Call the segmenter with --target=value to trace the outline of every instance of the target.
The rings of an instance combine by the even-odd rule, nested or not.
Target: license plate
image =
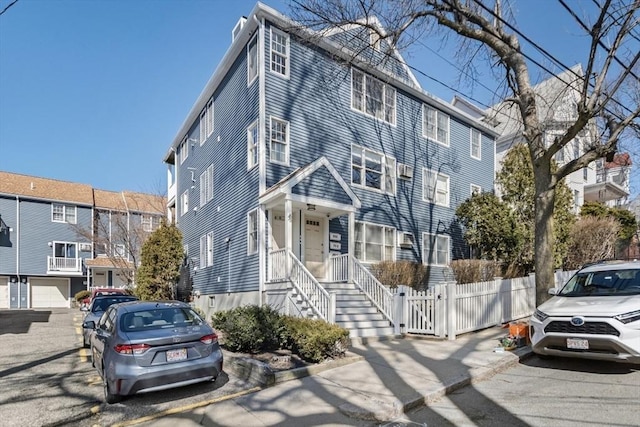
[[[575,349],[588,350],[589,348],[589,344],[587,339],[571,338],[567,338],[567,348],[571,349]]]
[[[184,347],[183,349],[169,350],[166,352],[166,356],[167,362],[173,362],[185,360],[187,359],[187,351]]]

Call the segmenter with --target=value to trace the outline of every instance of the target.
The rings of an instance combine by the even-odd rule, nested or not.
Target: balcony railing
[[[48,256],[48,272],[80,273],[82,273],[82,258],[74,258],[54,257]]]

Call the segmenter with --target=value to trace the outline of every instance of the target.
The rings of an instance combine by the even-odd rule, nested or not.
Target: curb
[[[333,359],[321,363],[294,369],[282,371],[272,371],[267,364],[249,357],[241,357],[227,356],[225,359],[225,369],[232,373],[240,379],[253,384],[257,384],[262,387],[269,387],[279,383],[318,374],[324,371],[332,369],[353,363],[364,360],[364,356],[355,355],[348,352],[346,356],[338,359]]]
[[[358,405],[347,403],[340,406],[339,410],[345,415],[355,419],[370,421],[390,421],[415,408],[430,404],[455,391],[474,383],[486,380],[503,371],[516,365],[533,354],[530,346],[525,346],[510,352],[516,357],[506,357],[490,367],[482,367],[476,368],[443,384],[436,390],[422,396],[405,401],[381,402],[365,398],[365,402]]]

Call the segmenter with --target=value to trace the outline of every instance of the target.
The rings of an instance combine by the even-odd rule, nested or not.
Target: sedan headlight
[[[533,315],[536,319],[542,322],[542,321],[546,320],[549,316],[541,311],[537,309],[536,309]]]
[[[640,320],[640,310],[635,310],[637,311],[634,311],[614,316],[615,319],[625,324]]]

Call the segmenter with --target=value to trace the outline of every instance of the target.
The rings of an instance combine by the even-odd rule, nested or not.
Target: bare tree
[[[117,270],[122,280],[129,286],[133,284],[140,261],[140,254],[142,246],[153,230],[157,228],[165,217],[165,197],[148,194],[127,192],[115,193],[99,190],[95,190],[94,199],[99,199],[104,202],[93,208],[93,220],[90,228],[78,224],[73,226],[76,233],[93,244],[93,258],[104,260],[102,267],[109,267]]]
[[[595,0],[589,9],[593,15],[583,17],[569,7],[564,0],[558,0],[567,13],[567,18],[576,21],[590,41],[590,49],[584,64],[584,74],[577,73],[569,84],[577,91],[574,111],[561,131],[550,141],[545,140],[545,117],[530,77],[531,58],[526,55],[521,44],[521,38],[531,41],[506,19],[501,0],[292,0],[295,19],[321,34],[327,29],[360,25],[376,36],[370,40],[385,40],[389,46],[388,57],[392,57],[394,49],[402,48],[430,35],[455,38],[463,45],[458,51],[471,66],[478,59],[490,60],[495,70],[502,70],[508,103],[518,111],[522,129],[522,136],[527,145],[533,166],[535,183],[535,250],[536,296],[538,304],[548,298],[547,289],[554,286],[553,215],[556,187],[561,179],[600,158],[611,156],[616,152],[619,141],[635,131],[635,138],[639,137],[638,67],[640,56],[637,33],[639,0]],[[590,140],[578,157],[552,171],[553,156],[579,135],[596,130],[597,137]]]

